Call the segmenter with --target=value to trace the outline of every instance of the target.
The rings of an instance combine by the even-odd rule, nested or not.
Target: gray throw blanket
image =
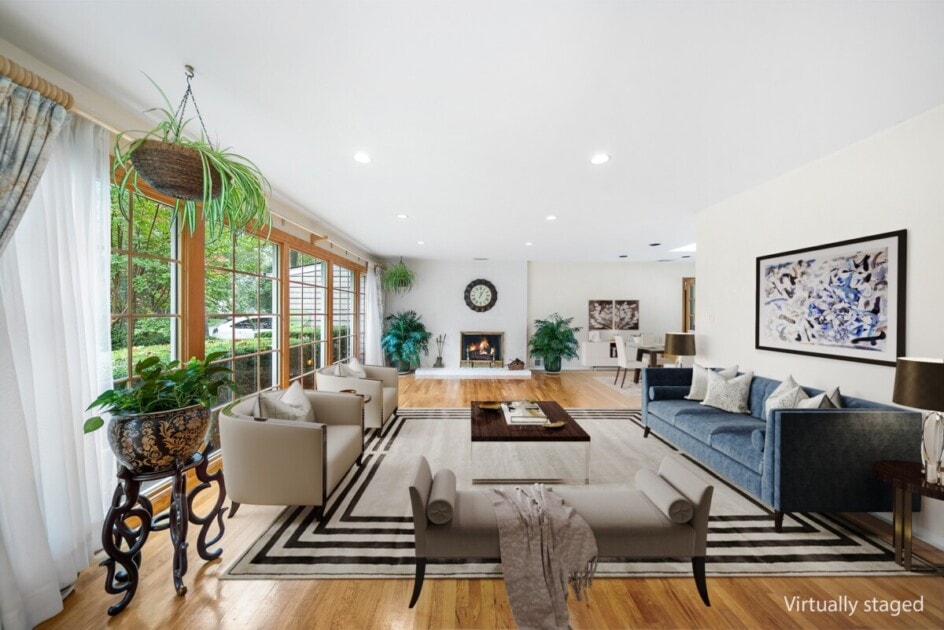
[[[596,566],[598,551],[594,535],[587,523],[573,508],[563,504],[563,500],[542,484],[534,484],[531,488],[508,490],[495,489],[490,491],[498,522],[502,565],[505,584],[513,614],[519,627],[549,629],[570,628],[567,607],[568,583],[573,586],[577,599],[590,586]]]

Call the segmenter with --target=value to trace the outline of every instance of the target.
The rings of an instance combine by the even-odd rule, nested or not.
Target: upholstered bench
[[[586,521],[595,534],[600,558],[691,558],[696,587],[706,606],[710,606],[705,575],[705,563],[708,520],[713,488],[687,468],[678,456],[666,455],[656,473],[647,469],[640,470],[635,477],[636,489],[571,488],[558,486],[551,488]],[[416,573],[410,607],[414,606],[421,592],[427,562],[436,559],[476,559],[501,561],[498,526],[492,501],[486,490],[457,490],[454,472],[448,469],[439,470],[434,477],[426,459],[421,456],[413,483],[409,488],[415,532]]]

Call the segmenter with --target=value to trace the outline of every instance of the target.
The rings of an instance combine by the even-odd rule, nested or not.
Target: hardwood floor
[[[505,628],[515,626],[501,580],[427,579],[416,609],[407,608],[413,580],[219,580],[219,576],[280,512],[278,507],[243,505],[236,518],[226,521],[222,558],[206,564],[198,558],[191,543],[186,597],[176,597],[171,578],[171,547],[166,532],[153,533],[143,549],[142,578],[136,596],[127,609],[115,618],[107,618],[106,609],[118,599],[103,592],[104,570],[95,565],[80,574],[74,593],[65,600],[65,611],[39,628],[352,628]],[[569,600],[572,626],[581,628],[944,628],[944,576],[914,574],[901,577],[832,577],[708,578],[712,607],[703,606],[691,578],[602,579],[593,583],[588,601]],[[596,379],[613,372],[575,372],[552,378],[537,373],[530,381],[504,380],[420,380],[401,376],[401,405],[407,407],[462,407],[474,399],[552,398],[566,407],[638,407],[638,401],[613,390]],[[840,599],[858,604],[855,612],[789,612],[787,602],[795,598],[820,602]],[[865,604],[912,602],[924,602],[921,612],[864,611]],[[868,515],[857,515],[857,523],[887,535],[888,526]],[[916,551],[938,564],[944,564],[944,553],[916,542]],[[212,497],[207,490],[196,508],[204,512]]]

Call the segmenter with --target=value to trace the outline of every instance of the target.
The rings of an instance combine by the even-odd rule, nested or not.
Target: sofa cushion
[[[807,393],[797,384],[790,374],[785,380],[781,382],[767,398],[764,404],[764,417],[768,417],[770,409],[787,408],[797,408],[801,400],[806,400],[808,397]]]
[[[671,425],[675,425],[677,415],[681,413],[694,415],[716,413],[713,409],[701,406],[698,402],[685,400],[659,400],[648,402],[647,407],[648,414],[657,416],[658,418]]]
[[[705,444],[710,446],[712,434],[719,431],[745,432],[749,435],[755,429],[765,427],[764,423],[752,417],[739,415],[723,412],[709,408],[704,408],[710,413],[687,413],[683,412],[676,415],[674,426],[684,432],[694,437]]]
[[[316,420],[312,406],[300,383],[296,380],[290,387],[285,390],[274,392],[265,392],[259,396],[259,408],[260,416],[265,418],[289,420],[298,420],[310,422],[315,422]]]
[[[717,373],[711,372],[707,374],[708,382],[707,392],[701,404],[713,407],[734,413],[750,413],[748,402],[750,391],[750,385],[753,378],[753,373],[749,372],[735,377],[727,378]]]
[[[765,446],[766,431],[762,429],[754,429],[751,434],[751,443],[753,448],[759,453],[763,453]]]
[[[763,454],[753,447],[753,436],[760,432],[756,430],[748,432],[739,431],[735,432],[725,431],[717,431],[710,438],[710,444],[712,448],[724,454],[758,474],[762,474],[763,462]]]
[[[686,399],[699,401],[703,400],[707,392],[707,373],[714,371],[695,363],[693,367],[692,381],[689,393],[686,397]],[[722,376],[728,377],[732,377],[737,374],[738,366],[737,365],[724,369],[718,371]]]

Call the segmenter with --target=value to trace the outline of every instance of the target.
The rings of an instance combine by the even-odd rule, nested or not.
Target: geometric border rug
[[[414,572],[413,529],[407,489],[415,469],[417,455],[425,454],[434,471],[446,466],[455,470],[458,489],[472,489],[470,481],[469,409],[401,409],[382,434],[375,430],[367,436],[362,466],[353,468],[329,499],[322,521],[316,521],[312,507],[288,506],[223,575],[230,579],[411,578]],[[771,511],[690,459],[690,468],[715,486],[709,524],[707,570],[708,575],[750,576],[769,575],[912,575],[894,563],[894,552],[887,544],[850,525],[823,513],[798,513],[785,516],[783,532],[774,532]],[[639,467],[656,468],[663,455],[676,450],[653,434],[643,440],[639,412],[623,409],[569,409],[570,413],[591,436],[591,483],[594,488],[631,485]],[[691,562],[672,559],[604,559],[599,562],[596,577],[691,576]],[[428,563],[427,577],[491,578],[502,575],[498,564],[471,560]]]

